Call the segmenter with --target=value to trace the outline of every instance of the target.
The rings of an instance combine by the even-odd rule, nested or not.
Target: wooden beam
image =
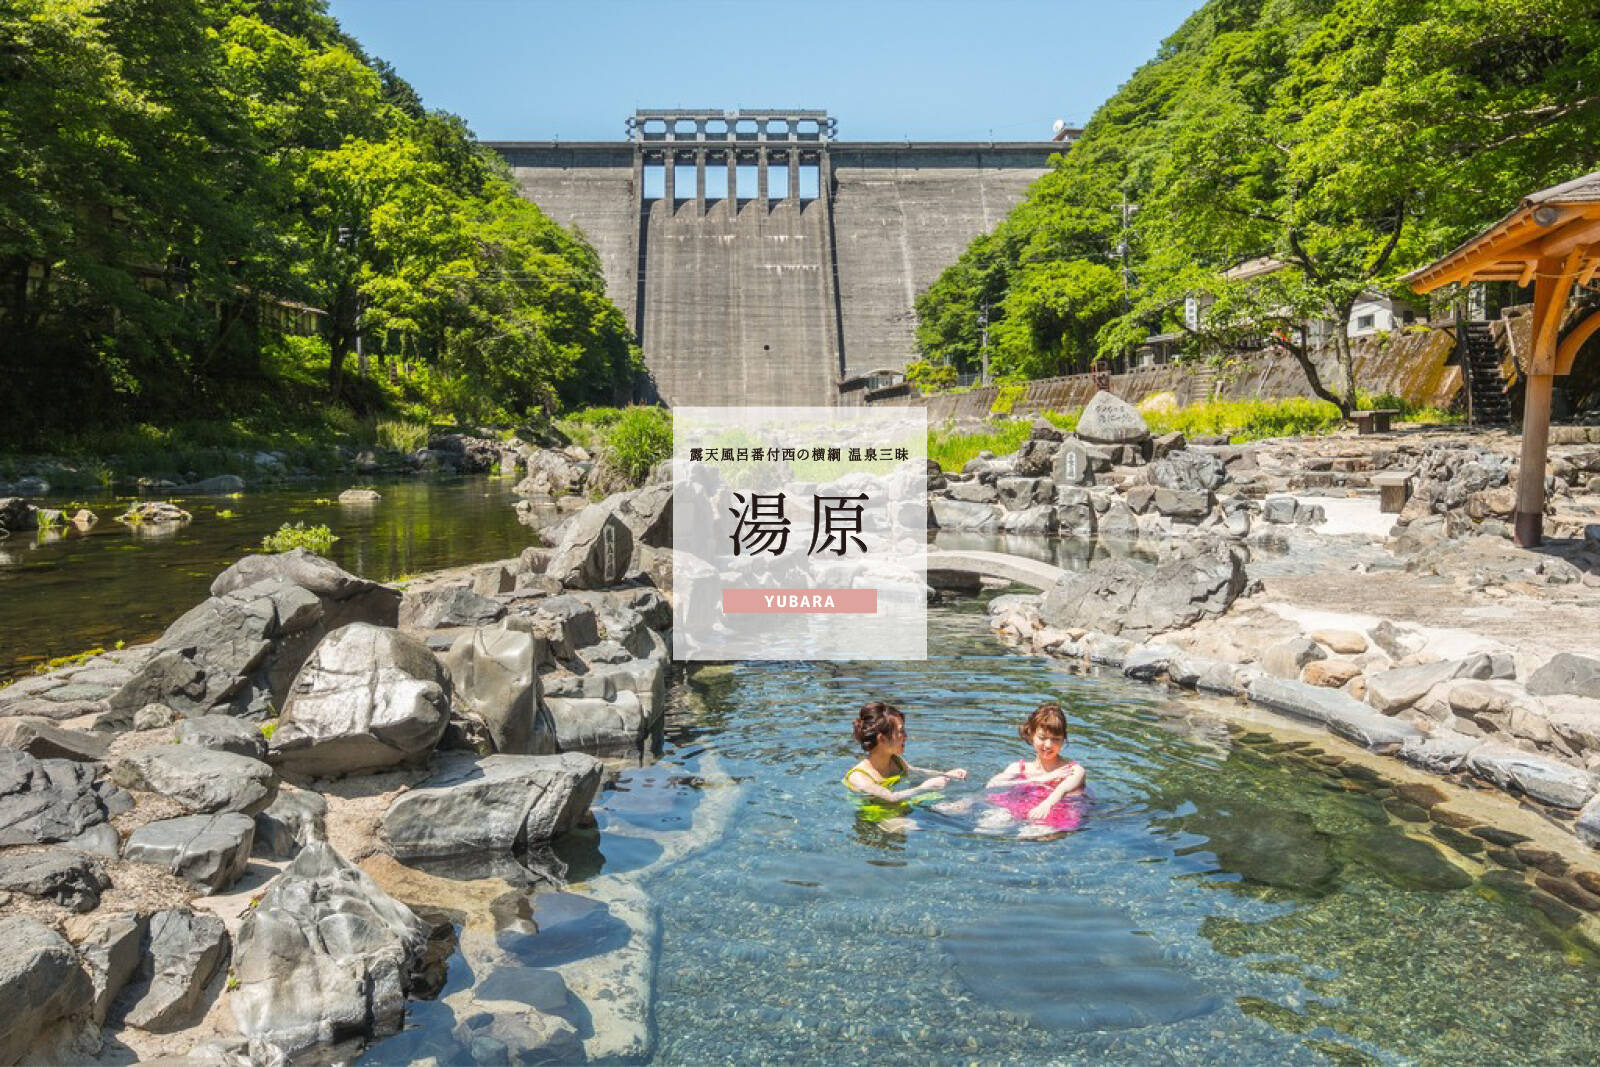
[[[1547,236],[1538,243],[1537,250],[1541,257],[1563,257],[1574,250],[1593,245],[1600,241],[1600,220],[1584,219]]]
[[[1573,250],[1564,260],[1552,258],[1541,259],[1537,263],[1531,349],[1527,370],[1528,375],[1551,375],[1555,373],[1557,342],[1561,320],[1568,296],[1573,286],[1580,253]]]
[[[1519,287],[1526,287],[1534,280],[1538,269],[1539,261],[1536,259],[1531,259],[1526,262],[1517,282]]]
[[[1514,533],[1516,543],[1525,548],[1534,548],[1542,544],[1542,527],[1545,502],[1544,482],[1547,456],[1553,377],[1547,374],[1530,374],[1525,381],[1525,402],[1520,459],[1517,476]]]
[[[1591,313],[1559,343],[1555,359],[1555,375],[1570,375],[1578,352],[1589,338],[1600,330],[1600,309]]]
[[[1591,249],[1588,253],[1590,257],[1587,264],[1580,273],[1576,284],[1586,287],[1600,269],[1600,249]]]

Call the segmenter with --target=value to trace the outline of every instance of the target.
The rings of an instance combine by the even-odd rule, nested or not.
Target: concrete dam
[[[579,227],[600,255],[610,296],[625,313],[642,346],[648,376],[636,399],[677,405],[831,405],[856,402],[875,373],[902,369],[915,354],[915,299],[977,236],[994,228],[1067,143],[837,142],[834,121],[823,111],[640,111],[627,121],[628,139],[616,142],[489,142],[508,162],[523,194],[561,224]]]

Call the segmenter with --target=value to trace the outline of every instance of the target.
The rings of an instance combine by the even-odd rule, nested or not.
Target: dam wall
[[[915,300],[974,238],[992,229],[1067,145],[1057,142],[941,143],[834,142],[825,112],[641,112],[629,124],[631,142],[490,142],[505,158],[522,194],[559,222],[579,229],[598,250],[610,297],[622,309],[638,338],[648,373],[635,398],[674,404],[835,405],[844,380],[883,370],[899,370],[915,357]]]

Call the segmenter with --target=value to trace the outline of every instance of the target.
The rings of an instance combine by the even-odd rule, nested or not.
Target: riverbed
[[[517,522],[513,477],[483,476],[395,480],[372,483],[382,496],[375,504],[341,505],[336,499],[348,480],[246,492],[243,496],[172,498],[194,517],[188,523],[134,528],[113,521],[133,498],[123,496],[38,502],[47,507],[84,506],[97,513],[101,520],[86,532],[73,527],[18,533],[0,541],[0,680],[28,671],[41,662],[122,641],[132,644],[153,639],[181,614],[206,598],[213,578],[286,522],[329,526],[339,539],[326,556],[348,571],[378,581],[464,564],[512,557],[532,541],[529,530]]]

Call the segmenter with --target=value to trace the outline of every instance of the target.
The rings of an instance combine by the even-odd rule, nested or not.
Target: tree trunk
[[[1340,409],[1342,416],[1348,417],[1348,410],[1337,395],[1324,384],[1315,362],[1311,357],[1309,346],[1305,344],[1285,344],[1284,347],[1295,360],[1302,370],[1313,394],[1323,400],[1333,404]]]
[[[1349,318],[1354,305],[1354,299],[1339,302],[1333,309],[1334,350],[1336,358],[1337,374],[1336,386],[1343,398],[1333,401],[1339,406],[1342,416],[1347,419],[1358,404],[1351,348],[1348,333]]]

